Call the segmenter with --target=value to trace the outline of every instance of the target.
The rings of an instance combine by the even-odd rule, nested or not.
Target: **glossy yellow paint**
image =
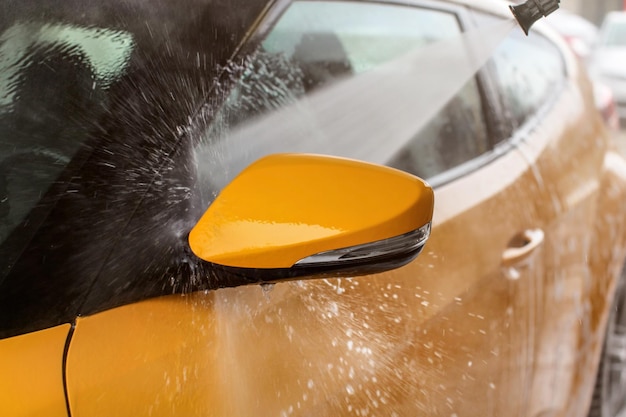
[[[215,347],[214,321],[210,315],[210,306],[203,301],[204,293],[187,296],[173,296],[145,301],[114,309],[89,317],[77,319],[76,328],[69,351],[67,365],[67,379],[70,407],[73,416],[118,416],[211,416],[220,406],[219,382],[215,378],[214,372],[220,358],[216,357]]]
[[[320,252],[368,243],[401,235],[430,223],[434,204],[432,189],[421,179],[401,171],[386,167],[342,158],[314,155],[292,154],[278,154],[263,158],[249,166],[223,190],[190,233],[189,242],[194,253],[203,260],[228,266],[256,268],[288,268],[301,259]]]
[[[70,328],[69,323],[52,328],[11,338],[0,340],[0,416],[6,416],[17,417],[22,416],[63,417],[67,416],[67,410],[64,393],[62,369],[64,348]]]

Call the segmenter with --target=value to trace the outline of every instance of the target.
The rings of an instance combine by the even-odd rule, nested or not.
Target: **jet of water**
[[[381,164],[386,162],[425,126],[487,61],[495,49],[515,26],[515,21],[511,19],[471,30],[458,36],[423,47],[366,73],[342,80],[302,98],[279,110],[252,120],[234,129],[226,140],[207,144],[217,148],[212,151],[225,157],[224,163],[233,175],[255,160],[267,154],[282,152],[317,153],[348,157]],[[386,146],[379,146],[382,140]]]

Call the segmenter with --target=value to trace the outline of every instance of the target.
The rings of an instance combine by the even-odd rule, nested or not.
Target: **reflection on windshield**
[[[73,55],[83,55],[94,74],[94,79],[102,87],[107,87],[122,74],[128,62],[133,45],[132,35],[127,32],[96,28],[86,28],[64,25],[28,23],[24,24],[19,23],[6,30],[0,37],[0,92],[4,92],[0,97],[0,112],[12,103],[16,95],[16,81],[22,71],[28,66],[32,64],[33,51],[51,49],[59,46],[67,50],[71,50]]]
[[[105,90],[124,73],[134,44],[132,36],[127,32],[95,28],[89,28],[55,24],[17,23],[0,35],[0,243],[4,240],[40,200],[86,138],[92,125],[87,121],[105,110],[106,96]]]

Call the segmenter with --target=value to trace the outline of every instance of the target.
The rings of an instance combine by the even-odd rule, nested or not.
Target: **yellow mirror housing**
[[[419,250],[429,235],[434,203],[433,191],[423,180],[404,172],[390,168],[358,161],[328,156],[301,154],[275,154],[260,159],[241,172],[230,184],[225,187],[191,231],[189,237],[190,247],[196,256],[211,263],[233,268],[272,269],[285,269],[299,265],[330,264],[337,258],[357,258],[367,252],[369,245],[378,243],[374,258],[384,258],[385,247],[403,245],[404,239],[414,243],[419,238]]]

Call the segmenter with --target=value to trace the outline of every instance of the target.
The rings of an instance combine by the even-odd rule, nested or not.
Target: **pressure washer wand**
[[[530,28],[537,20],[550,14],[559,8],[560,0],[527,0],[525,3],[513,6],[510,6],[511,11],[527,36]]]

